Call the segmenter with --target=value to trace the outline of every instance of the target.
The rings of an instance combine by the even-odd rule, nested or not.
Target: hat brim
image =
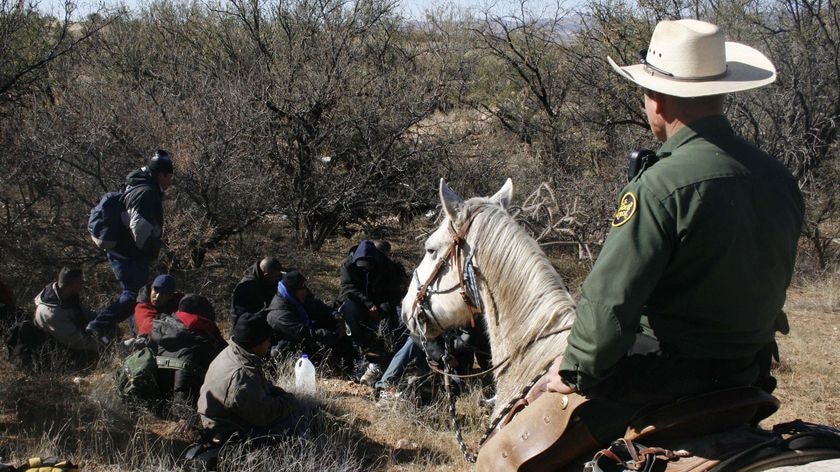
[[[761,52],[749,46],[733,42],[725,42],[725,48],[727,63],[727,71],[725,75],[717,79],[704,81],[678,80],[659,75],[654,75],[647,71],[642,63],[626,66],[619,66],[608,55],[607,60],[614,70],[627,79],[643,88],[673,96],[682,97],[698,97],[737,92],[757,88],[772,83],[776,78],[776,71],[771,61]]]

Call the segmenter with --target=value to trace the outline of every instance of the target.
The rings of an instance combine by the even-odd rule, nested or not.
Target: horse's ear
[[[440,195],[442,206],[450,220],[455,222],[458,214],[464,206],[464,199],[447,185],[443,178],[440,179]]]
[[[508,178],[501,189],[494,195],[489,200],[499,203],[500,206],[506,210],[508,209],[512,200],[512,180]]]

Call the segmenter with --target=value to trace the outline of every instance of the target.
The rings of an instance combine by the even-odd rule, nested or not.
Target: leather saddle
[[[624,439],[635,441],[643,438],[648,442],[665,439],[678,439],[688,437],[693,437],[720,432],[746,424],[754,426],[777,411],[780,405],[779,400],[759,388],[747,386],[721,390],[683,399],[648,412],[641,412],[632,420],[625,433]]]
[[[547,392],[534,399],[514,416],[505,420],[502,427],[479,450],[477,471],[556,470],[588,452],[596,452],[597,444],[575,414],[575,410],[588,400],[584,397]],[[647,443],[697,437],[728,430],[740,426],[756,424],[776,411],[780,403],[775,397],[755,387],[737,387],[692,397],[651,410],[642,412],[629,424],[624,438],[631,441],[642,439]]]

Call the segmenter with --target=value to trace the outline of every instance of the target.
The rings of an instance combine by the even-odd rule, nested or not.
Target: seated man
[[[265,312],[268,324],[272,327],[275,349],[281,352],[297,353],[301,352],[306,353],[316,362],[329,351],[334,359],[341,359],[344,368],[351,369],[353,365],[354,351],[349,339],[344,337],[333,314],[332,309],[314,296],[306,285],[306,279],[297,269],[287,273],[278,285],[278,292]]]
[[[364,239],[346,260],[341,269],[340,311],[349,329],[353,341],[364,353],[369,363],[363,379],[367,379],[371,385],[381,373],[380,362],[390,356],[388,351],[393,352],[388,344],[399,345],[400,329],[400,323],[397,308],[400,304],[402,295],[400,288],[402,281],[393,276],[391,260],[376,248],[373,242]]]
[[[158,360],[157,381],[161,393],[166,397],[172,397],[172,415],[181,418],[188,418],[195,410],[196,400],[206,372],[211,362],[225,347],[226,343],[215,323],[215,312],[209,300],[201,295],[187,294],[181,299],[177,310],[173,315],[154,320],[150,340]]]
[[[263,359],[269,354],[271,347],[271,328],[260,314],[246,313],[240,317],[233,329],[230,343],[211,363],[200,391],[198,402],[198,412],[201,416],[201,424],[215,438],[226,440],[233,432],[247,437],[264,435],[285,434],[296,432],[302,409],[293,395],[272,384],[265,376],[262,369]]]
[[[277,290],[277,285],[283,274],[283,269],[278,259],[271,257],[266,257],[250,266],[245,272],[242,278],[233,291],[230,315],[230,329],[236,324],[238,317],[245,313],[256,313],[268,306],[271,302]]]
[[[34,301],[36,308],[33,321],[36,327],[45,332],[59,345],[70,350],[73,354],[74,360],[81,364],[96,357],[99,349],[99,345],[96,340],[85,332],[85,328],[94,315],[80,303],[80,295],[84,282],[82,269],[65,267],[60,272],[57,281],[49,284],[37,295]]]
[[[164,314],[168,315],[173,313],[177,310],[182,294],[176,292],[176,281],[174,277],[170,275],[159,275],[153,281],[150,288],[145,287],[141,288],[137,298],[137,303],[134,313],[134,320],[136,328],[136,334],[139,336],[151,334],[153,321],[160,318],[160,315]]]

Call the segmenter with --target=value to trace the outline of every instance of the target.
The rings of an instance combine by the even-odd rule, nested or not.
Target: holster
[[[480,472],[501,471],[538,471],[553,470],[572,462],[575,458],[601,447],[584,423],[580,421],[574,412],[588,399],[576,394],[566,395],[554,392],[545,392],[515,416],[486,442],[479,451],[475,469]]]

